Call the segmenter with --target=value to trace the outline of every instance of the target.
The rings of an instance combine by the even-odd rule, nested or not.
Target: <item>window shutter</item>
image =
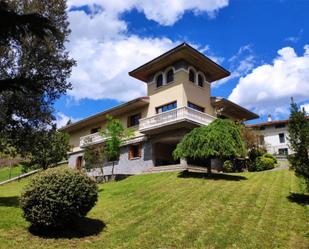
[[[129,146],[128,157],[128,159],[132,159],[133,156],[131,155],[133,154],[132,150],[132,146]]]
[[[142,144],[141,142],[138,146],[138,156],[141,157],[142,155]]]

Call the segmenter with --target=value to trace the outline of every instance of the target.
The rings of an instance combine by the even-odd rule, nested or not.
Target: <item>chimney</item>
[[[268,122],[271,122],[272,120],[272,115],[270,113],[268,116]]]

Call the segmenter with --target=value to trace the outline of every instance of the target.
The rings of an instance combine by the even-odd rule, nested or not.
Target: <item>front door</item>
[[[76,160],[76,169],[81,170],[82,164],[82,156],[78,156]]]

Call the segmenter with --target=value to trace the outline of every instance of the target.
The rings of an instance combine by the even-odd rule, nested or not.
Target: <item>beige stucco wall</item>
[[[177,107],[181,107],[186,106],[188,101],[205,108],[205,111],[207,114],[214,115],[214,109],[211,104],[210,95],[210,84],[205,82],[203,87],[199,87],[199,86],[189,81],[187,71],[183,70],[179,70],[175,72],[174,78],[174,82],[168,84],[161,87],[157,88],[155,82],[148,84],[148,95],[150,98],[150,102],[148,110],[147,117],[152,116],[156,114],[156,107],[175,101],[177,101]]]

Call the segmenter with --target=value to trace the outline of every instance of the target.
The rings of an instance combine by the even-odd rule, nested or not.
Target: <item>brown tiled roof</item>
[[[222,97],[218,97],[212,96],[211,99],[211,103],[214,107],[221,108],[223,107],[225,109],[224,112],[235,117],[240,120],[244,121],[245,120],[250,120],[255,119],[260,117],[258,115],[243,107],[237,104]]]
[[[123,108],[139,102],[145,102],[145,104],[148,104],[149,102],[149,97],[147,96],[143,97],[140,97],[121,104],[109,109],[103,111],[96,114],[83,119],[65,126],[60,128],[59,130],[68,132],[68,131],[73,129],[78,126],[82,125],[84,123],[88,122],[92,122],[92,120],[96,120],[96,119],[104,117],[109,114],[111,114],[114,112],[119,111]]]
[[[287,119],[285,120],[274,120],[260,123],[254,124],[249,124],[246,126],[254,128],[255,127],[268,126],[282,124],[286,124],[290,121]],[[307,119],[309,119],[309,116],[306,116]]]

